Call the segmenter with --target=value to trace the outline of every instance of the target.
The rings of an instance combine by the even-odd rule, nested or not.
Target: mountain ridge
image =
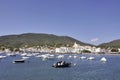
[[[71,46],[75,43],[73,42],[75,42],[83,46],[84,45],[96,46],[94,45],[80,41],[76,39],[69,36],[60,36],[52,34],[40,33],[24,33],[22,34],[16,34],[8,35],[0,36],[0,47],[4,46],[5,47],[18,47],[16,48],[27,46],[25,45],[30,46],[35,46],[39,45],[40,46],[45,46],[45,45],[54,47],[67,46],[68,43],[70,47]],[[97,47],[106,48],[110,48],[108,47],[115,48],[120,48],[120,39],[117,39],[109,42],[103,43],[97,46]]]
[[[38,33],[22,33],[24,34],[20,34],[8,35],[0,36],[0,46],[11,47],[19,47],[17,48],[22,47],[26,46],[24,45],[31,46],[38,46],[36,45],[43,46],[45,45],[50,46],[59,46],[57,47],[62,46],[67,46],[65,45],[69,44],[69,46],[74,44],[74,42],[75,42],[81,45],[89,45],[93,46],[91,44],[85,43],[83,42],[68,36],[59,36],[52,34]]]
[[[108,48],[110,47],[113,48],[120,48],[120,39],[115,39],[117,40],[113,40],[109,42],[103,43],[97,46],[101,47]]]

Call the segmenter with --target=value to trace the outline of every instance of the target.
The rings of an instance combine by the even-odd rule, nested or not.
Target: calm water
[[[71,58],[69,59],[66,58],[70,55],[76,55],[80,57],[81,56],[83,56],[79,54],[65,54],[65,57],[62,59],[57,59],[57,58],[50,60],[43,61],[42,59],[34,57],[29,57],[31,58],[27,59],[25,63],[16,64],[12,63],[12,61],[19,58],[19,56],[13,57],[7,57],[3,59],[0,60],[0,80],[120,80],[120,55],[87,55],[89,54],[83,55],[87,57],[92,56],[96,57],[94,58],[96,59],[91,61],[89,60],[81,60],[77,57],[76,59]],[[72,62],[72,64],[70,68],[55,68],[51,67],[53,63],[54,63],[60,60],[66,60],[64,61]],[[103,63],[99,61],[102,56],[103,58],[103,56],[107,58],[108,61],[105,63]],[[78,64],[75,66],[73,66],[73,62],[74,63]]]

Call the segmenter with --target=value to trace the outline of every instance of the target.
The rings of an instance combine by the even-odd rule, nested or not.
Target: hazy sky
[[[99,44],[103,42],[108,42],[115,39],[120,39],[120,0],[0,0],[0,36],[5,35],[14,34],[18,34],[31,32],[36,33],[46,33],[58,35],[63,36],[70,36],[81,41],[94,44]]]

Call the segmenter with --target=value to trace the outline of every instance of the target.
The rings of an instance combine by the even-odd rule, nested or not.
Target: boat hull
[[[54,64],[53,63],[52,67],[59,68],[61,68],[70,67],[71,63],[65,63],[61,65],[58,65],[58,63]]]
[[[13,63],[24,63],[26,61],[22,60],[14,60]]]

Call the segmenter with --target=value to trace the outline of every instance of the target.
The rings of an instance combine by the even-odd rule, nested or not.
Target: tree
[[[82,53],[91,53],[91,51],[87,50],[83,50]]]
[[[118,52],[118,49],[113,48],[112,50],[111,48],[111,52]]]

